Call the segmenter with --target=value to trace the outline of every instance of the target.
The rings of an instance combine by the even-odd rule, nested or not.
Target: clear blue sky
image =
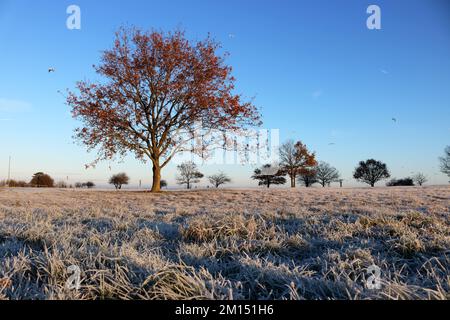
[[[182,28],[190,39],[204,39],[209,32],[231,55],[227,61],[233,67],[237,82],[237,90],[248,97],[256,97],[255,104],[262,109],[264,128],[280,129],[282,141],[288,138],[300,139],[316,152],[319,160],[327,161],[340,170],[347,183],[353,185],[351,174],[358,161],[373,157],[387,163],[394,177],[405,177],[418,170],[428,175],[433,184],[446,183],[449,179],[438,171],[438,158],[450,141],[450,5],[447,0],[345,1],[265,1],[261,0],[231,1],[126,1],[44,0],[40,1],[0,0],[0,179],[6,177],[9,154],[13,156],[12,178],[27,179],[36,171],[46,171],[59,180],[68,176],[71,182],[91,179],[102,185],[112,172],[127,171],[135,185],[140,178],[148,185],[151,180],[150,166],[142,164],[130,157],[123,163],[103,163],[94,170],[85,170],[83,165],[94,159],[95,155],[87,153],[84,147],[74,144],[72,135],[77,123],[71,118],[63,97],[56,91],[74,88],[76,80],[97,79],[91,65],[98,63],[101,50],[111,47],[115,30],[124,25],[132,25],[147,29],[153,28],[167,31]],[[236,165],[221,168],[231,174],[236,186],[255,185],[248,179],[253,169]],[[66,9],[71,3],[80,6],[82,13],[82,30],[67,30],[66,25]],[[367,8],[371,4],[379,5],[382,13],[382,30],[368,30],[366,26]],[[172,165],[162,173],[173,186],[175,172]],[[218,167],[206,167],[202,170],[207,174],[217,171]],[[57,68],[55,73],[47,73],[49,67]]]

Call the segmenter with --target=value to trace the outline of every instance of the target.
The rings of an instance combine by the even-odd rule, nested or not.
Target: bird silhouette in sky
[[[396,123],[397,121],[397,119],[396,118],[392,118],[392,121]]]
[[[51,67],[48,69],[48,73],[54,73],[56,71],[55,68]]]

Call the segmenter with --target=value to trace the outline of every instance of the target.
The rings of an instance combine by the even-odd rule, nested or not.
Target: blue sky
[[[358,161],[373,157],[386,162],[394,177],[403,177],[419,171],[427,174],[432,184],[446,183],[449,179],[439,172],[438,158],[450,141],[450,5],[446,0],[350,1],[266,1],[260,0],[234,1],[108,1],[0,0],[0,179],[6,178],[9,154],[13,157],[12,178],[27,179],[36,171],[46,171],[59,180],[69,176],[70,182],[92,180],[102,185],[113,172],[127,171],[135,185],[140,178],[147,186],[151,180],[151,168],[129,156],[124,163],[102,163],[95,169],[85,170],[84,165],[96,157],[72,141],[73,130],[77,125],[58,90],[73,89],[76,81],[86,79],[97,80],[92,65],[98,63],[101,50],[111,47],[115,31],[121,26],[132,25],[147,29],[169,30],[184,29],[190,39],[204,39],[209,32],[231,54],[227,61],[233,67],[238,91],[249,97],[255,97],[255,103],[263,112],[264,128],[280,129],[282,141],[289,138],[300,139],[316,152],[319,160],[324,160],[339,169],[347,185],[357,185],[350,176]],[[250,186],[256,184],[248,179],[253,168],[237,165],[219,168],[231,174],[236,186]],[[66,25],[66,8],[73,3],[81,7],[82,30],[67,30]],[[382,30],[370,30],[366,28],[367,6],[377,4],[382,12]],[[162,172],[169,184],[174,185],[174,165]],[[215,165],[202,168],[206,175],[219,170]],[[49,67],[57,68],[55,73],[47,73]]]

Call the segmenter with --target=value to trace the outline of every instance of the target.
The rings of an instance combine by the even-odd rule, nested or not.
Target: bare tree
[[[450,177],[450,146],[447,146],[445,150],[445,153],[443,157],[440,157],[441,167],[441,172],[442,172]]]
[[[231,180],[227,175],[222,172],[219,173],[208,177],[211,184],[215,186],[215,188],[219,188],[219,186],[227,183],[231,182]]]
[[[115,186],[116,190],[121,190],[123,185],[127,185],[129,182],[129,178],[126,173],[118,173],[120,174],[113,175],[109,180],[109,184],[111,184]]]
[[[257,180],[259,180],[259,184],[260,186],[264,185],[268,188],[270,188],[270,185],[279,185],[284,184],[287,182],[285,178],[284,177],[285,174],[283,172],[279,167],[268,164],[267,164],[260,168],[259,168],[254,171],[254,176],[253,174],[252,179]]]
[[[415,182],[420,186],[422,186],[424,184],[428,181],[427,177],[422,173],[417,173],[413,178],[414,182]]]
[[[333,167],[327,163],[322,161],[319,164],[316,168],[316,177],[319,183],[324,187],[327,185],[329,185],[333,182],[338,181],[340,177],[340,175],[336,168]]]
[[[354,178],[357,180],[371,185],[373,188],[377,182],[390,177],[390,174],[386,164],[379,161],[372,159],[368,159],[370,160],[360,162],[358,167],[355,170],[354,174]]]
[[[192,184],[200,182],[200,179],[204,177],[202,173],[198,171],[197,165],[194,162],[191,161],[183,163],[181,165],[177,166],[178,172],[179,170],[179,174],[176,179],[180,185],[186,184],[187,188],[187,189],[191,189],[192,185]]]
[[[290,177],[291,181],[291,187],[295,189],[295,184],[297,176],[304,170],[309,169],[316,165],[315,154],[309,152],[306,146],[299,141],[295,143],[292,139],[281,145],[279,150],[280,158],[280,166],[282,171]]]

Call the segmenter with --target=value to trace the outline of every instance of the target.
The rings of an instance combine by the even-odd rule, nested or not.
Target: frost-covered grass
[[[421,188],[254,190],[233,190],[151,193],[65,190],[0,189],[0,299],[450,299],[450,187],[428,187]],[[365,287],[366,268],[374,264],[381,268],[381,290],[370,290]],[[66,268],[76,264],[82,269],[80,291],[66,289],[65,284],[69,276]]]

